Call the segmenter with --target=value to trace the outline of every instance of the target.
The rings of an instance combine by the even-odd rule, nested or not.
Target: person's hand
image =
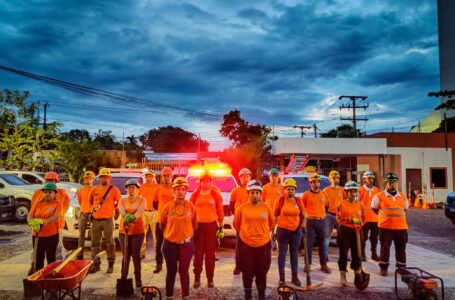
[[[351,219],[352,223],[354,223],[356,225],[360,225],[361,222],[359,221],[361,220],[355,217],[353,219],[352,217],[352,221]]]
[[[216,235],[218,239],[223,239],[224,237],[224,231],[222,227],[219,227],[217,231]]]
[[[128,224],[134,223],[136,219],[136,217],[132,214],[126,214],[125,217],[125,222]]]

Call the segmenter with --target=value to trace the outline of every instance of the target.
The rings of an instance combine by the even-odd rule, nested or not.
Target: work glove
[[[219,227],[217,232],[216,235],[218,239],[223,239],[224,237],[224,231],[222,227]]]
[[[128,225],[134,222],[136,218],[133,214],[126,214],[124,220],[124,225]]]
[[[360,225],[361,222],[359,221],[361,220],[355,217],[353,219],[352,217],[352,221],[351,219],[352,223],[354,223],[356,225]]]

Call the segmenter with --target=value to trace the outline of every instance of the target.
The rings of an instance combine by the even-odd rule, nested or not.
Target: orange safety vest
[[[379,200],[378,225],[379,228],[399,230],[403,230],[408,229],[408,225],[406,219],[406,204],[407,202],[406,195],[399,191],[395,197],[383,191],[374,196]]]

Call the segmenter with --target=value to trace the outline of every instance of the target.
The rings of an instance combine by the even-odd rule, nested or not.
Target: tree
[[[227,137],[233,142],[233,146],[225,150],[222,155],[222,160],[230,164],[233,168],[236,171],[244,167],[250,168],[253,172],[258,172],[260,161],[266,155],[270,149],[270,142],[278,138],[275,136],[270,136],[271,130],[266,126],[258,124],[252,124],[242,118],[239,110],[233,110],[223,116],[223,121],[219,131],[222,136]]]
[[[361,131],[357,129],[358,134],[357,135],[352,125],[347,124],[343,124],[334,129],[332,129],[327,132],[320,135],[322,137],[335,138],[339,137],[340,138],[353,138],[359,136],[361,136],[360,132]]]
[[[446,120],[443,119],[441,122],[439,127],[432,132],[436,132],[443,133],[445,132],[445,125],[447,122],[447,132],[450,133],[454,133],[455,131],[455,117],[449,117],[451,118],[446,118]]]
[[[209,144],[207,141],[198,138],[198,136],[193,133],[184,130],[178,127],[168,126],[166,127],[160,127],[157,129],[151,129],[139,137],[139,139],[142,144],[143,148],[152,150],[155,152],[162,153],[166,152],[171,153],[194,152],[198,151],[198,143],[200,152],[207,152]]]
[[[99,129],[97,133],[95,133],[93,141],[99,143],[102,148],[102,149],[109,150],[115,150],[122,149],[122,147],[121,143],[116,142],[116,137],[111,133],[113,132],[109,130],[105,131],[101,129]]]
[[[68,132],[64,133],[62,133],[63,136],[68,139],[75,142],[82,142],[85,140],[89,142],[92,140],[88,131],[84,129],[73,129]]]
[[[5,168],[24,169],[33,169],[37,167],[45,167],[45,165],[51,163],[44,160],[38,160],[35,155],[39,154],[43,154],[43,150],[47,150],[52,149],[55,145],[58,129],[62,125],[57,122],[49,123],[46,129],[38,128],[37,105],[33,103],[27,105],[27,100],[29,96],[29,92],[10,91],[6,89],[0,92],[0,153],[2,153],[0,162]]]
[[[142,149],[141,148],[138,143],[138,141],[139,137],[134,136],[136,135],[126,136],[125,150],[132,151],[132,150],[135,151]]]

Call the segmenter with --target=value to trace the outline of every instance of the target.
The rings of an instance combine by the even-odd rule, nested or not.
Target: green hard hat
[[[125,184],[125,188],[131,185],[135,185],[138,189],[140,187],[138,181],[135,179],[131,179],[127,180]]]
[[[389,182],[389,181],[393,182],[394,181],[398,181],[398,176],[394,173],[387,173],[384,178],[384,182]]]
[[[270,175],[274,174],[279,175],[279,170],[277,168],[273,168],[269,170],[269,175]]]
[[[52,191],[57,192],[57,187],[55,183],[51,182],[46,182],[48,183],[45,183],[42,189],[43,191],[46,190],[54,190]]]

